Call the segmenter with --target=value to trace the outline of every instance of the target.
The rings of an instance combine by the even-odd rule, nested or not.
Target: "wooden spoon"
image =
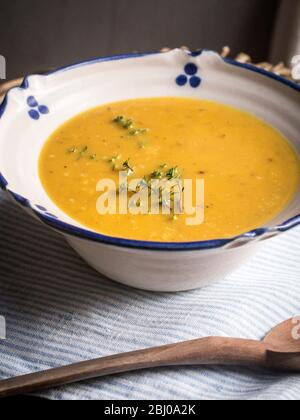
[[[64,367],[49,370],[0,381],[0,397],[4,397],[37,391],[107,375],[156,367],[186,365],[209,365],[213,364],[226,365],[255,366],[290,371],[300,371],[300,317],[298,321],[294,318],[286,321],[276,327],[261,341],[215,337],[206,338],[121,354],[79,363]]]

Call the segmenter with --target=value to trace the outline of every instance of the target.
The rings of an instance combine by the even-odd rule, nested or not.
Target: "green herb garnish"
[[[155,170],[150,176],[150,178],[155,179],[162,179],[163,177],[163,172],[160,170]]]
[[[130,136],[135,136],[146,133],[148,130],[149,129],[141,128],[136,128],[129,131],[129,133]]]
[[[131,119],[127,119],[123,116],[117,116],[117,117],[113,119],[113,122],[119,125],[125,129],[129,129],[133,128],[133,121]]]
[[[77,159],[78,160],[80,160],[83,156],[84,158],[84,156],[88,150],[88,146],[84,146],[79,152]]]
[[[97,156],[97,154],[93,153],[88,153],[89,148],[88,148],[87,144],[86,146],[80,147],[72,147],[67,150],[67,153],[71,154],[75,154],[76,160],[79,160],[84,157],[91,160],[96,161],[98,161]]]
[[[108,160],[109,163],[114,163],[121,158],[121,155],[115,155],[110,158]]]
[[[117,116],[117,117],[113,119],[113,122],[120,124],[122,124],[124,120],[124,117],[122,116]]]
[[[158,198],[158,204],[170,210],[171,218],[174,221],[178,219],[178,205],[181,205],[181,196],[183,189],[180,183],[181,179],[181,175],[178,167],[175,167],[168,169],[166,164],[162,164],[151,173],[145,176],[134,189],[128,189],[126,185],[120,185],[117,192],[120,193],[127,189],[127,192],[129,196],[145,189],[148,193],[149,197],[154,192]],[[129,158],[121,164],[121,168],[127,172],[127,176],[130,176],[134,171],[134,169],[130,162]],[[170,186],[168,181],[172,180],[178,180]],[[110,161],[114,164],[116,157],[113,157]],[[159,181],[158,183],[152,182],[154,180]]]
[[[118,164],[117,163],[118,159],[119,161],[121,157],[121,155],[116,155],[112,156],[112,157],[108,159],[108,161],[111,165],[113,170],[116,171],[120,170],[120,168]]]
[[[113,123],[117,124],[121,127],[127,130],[129,130],[128,135],[131,136],[135,136],[143,134],[147,132],[149,130],[145,128],[139,128],[135,127],[135,125],[132,119],[128,118],[126,118],[122,115],[120,115],[113,119]]]
[[[172,167],[174,168],[170,168],[166,173],[166,178],[169,180],[180,178],[180,173],[178,169],[178,167]]]
[[[130,175],[134,172],[133,168],[130,166],[129,161],[130,159],[128,158],[124,163],[123,161],[122,168],[127,171],[127,175],[129,176]]]

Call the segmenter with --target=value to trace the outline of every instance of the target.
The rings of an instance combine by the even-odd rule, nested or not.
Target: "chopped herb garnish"
[[[156,170],[149,176],[153,179],[161,179],[163,178],[163,174],[162,171],[158,170]]]
[[[121,155],[115,155],[113,156],[107,160],[109,161],[107,162],[114,163],[121,158]]]
[[[124,189],[129,196],[145,189],[148,193],[149,196],[155,192],[158,199],[158,203],[159,205],[169,209],[172,220],[177,220],[178,216],[178,210],[182,207],[181,203],[182,193],[183,189],[181,185],[181,175],[177,166],[166,170],[167,164],[161,164],[158,168],[148,175],[145,175],[143,179],[132,189],[128,188],[127,185],[120,185],[118,191],[120,194]],[[134,172],[134,168],[130,163],[130,158],[123,162],[121,166],[118,170],[125,170],[128,177]],[[164,181],[170,181],[173,180],[177,180],[174,185],[167,185],[170,183]],[[109,161],[114,164],[116,163],[116,157],[112,157]],[[154,180],[160,181],[159,183],[151,182]]]
[[[113,122],[119,125],[125,129],[129,129],[133,128],[133,121],[131,119],[127,119],[123,116],[117,116],[117,117],[113,119]]]
[[[85,154],[88,150],[88,146],[84,146],[79,152],[77,159],[78,160],[80,160]]]
[[[129,129],[133,128],[133,121],[130,119],[126,120],[123,124],[123,126],[125,129]]]
[[[127,171],[128,176],[132,174],[134,171],[132,167],[131,167],[129,163],[129,159],[127,159],[124,163],[123,161],[122,168]]]
[[[110,158],[106,158],[104,159],[108,161],[107,162],[111,164],[113,170],[116,171],[120,170],[120,168],[118,164],[117,163],[118,159],[119,161],[121,157],[121,155],[115,155]]]
[[[124,119],[124,117],[122,116],[116,116],[118,117],[114,118],[113,122],[120,124],[123,123]]]
[[[74,147],[76,146],[69,148],[67,151],[67,153],[72,154],[76,154],[76,160],[79,160],[84,157],[88,158],[92,160],[97,160],[97,155],[95,154],[87,154],[88,150],[88,146],[84,146],[80,148],[81,147]]]
[[[172,167],[174,168],[170,168],[166,173],[166,176],[168,180],[170,180],[178,178],[181,176],[179,171],[178,168],[179,167]]]
[[[141,128],[136,128],[129,131],[129,133],[130,136],[135,136],[146,133],[148,130],[149,129]]]
[[[128,133],[129,136],[135,136],[143,134],[147,132],[149,130],[145,128],[139,128],[135,127],[135,125],[132,119],[123,117],[125,116],[120,115],[113,119],[113,122],[117,124],[121,127],[127,130],[131,130]]]

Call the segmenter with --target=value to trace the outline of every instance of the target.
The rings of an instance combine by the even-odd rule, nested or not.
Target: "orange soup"
[[[300,166],[298,156],[287,140],[278,131],[252,115],[222,104],[208,101],[183,98],[150,98],[124,101],[101,106],[78,115],[57,129],[47,141],[41,153],[39,165],[40,178],[47,193],[57,206],[74,219],[90,229],[106,235],[131,239],[169,242],[206,240],[231,237],[264,225],[278,215],[294,197],[300,182]],[[120,171],[125,171],[129,180],[135,178],[144,180],[146,186],[151,178],[204,180],[204,222],[198,225],[187,225],[185,214],[141,214],[99,214],[96,207],[100,194],[96,187],[100,179],[110,179],[118,184]]]

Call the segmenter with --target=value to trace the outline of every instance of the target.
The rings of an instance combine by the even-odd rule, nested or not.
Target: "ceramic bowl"
[[[300,150],[300,86],[275,75],[251,66],[224,59],[215,53],[206,50],[193,53],[176,49],[167,53],[134,54],[101,58],[69,66],[45,75],[35,75],[27,77],[20,88],[13,88],[5,98],[0,108],[0,182],[3,189],[32,216],[64,235],[72,247],[94,268],[108,277],[129,286],[156,291],[181,291],[205,286],[229,273],[241,264],[266,240],[300,224],[300,191],[292,203],[274,220],[267,225],[234,238],[198,242],[176,243],[145,242],[105,236],[89,230],[72,219],[58,208],[47,195],[41,184],[38,174],[38,158],[45,141],[56,128],[75,115],[96,106],[110,102],[140,97],[179,96],[215,100],[250,112],[278,129]]]

